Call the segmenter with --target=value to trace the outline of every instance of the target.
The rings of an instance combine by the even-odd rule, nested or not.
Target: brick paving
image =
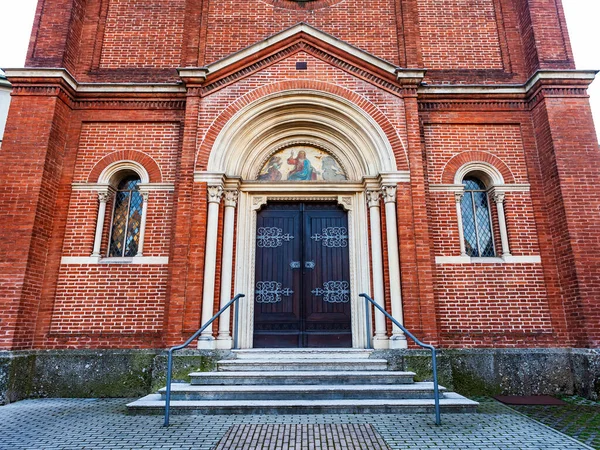
[[[391,450],[379,433],[369,424],[305,424],[301,425],[283,424],[245,424],[232,426],[216,447],[215,450],[281,450],[285,449],[296,450],[327,450],[331,449],[360,450],[364,449],[375,450]]]
[[[499,449],[578,450],[592,448],[563,434],[495,402],[487,401],[481,403],[480,412],[473,414],[442,414],[443,426],[434,426],[432,415],[425,414],[387,415],[374,414],[354,415],[280,415],[172,416],[170,428],[162,427],[162,416],[127,415],[125,406],[128,399],[40,399],[23,401],[0,407],[0,450],[73,449],[182,449],[215,450],[226,434],[242,429],[240,425],[263,425],[248,429],[270,431],[271,437],[269,449],[282,450],[294,448],[285,444],[285,430],[310,425],[307,429],[320,429],[312,425],[330,425],[329,430],[343,436],[346,441],[353,440],[351,432],[361,429],[355,425],[371,426],[392,450],[451,449]],[[327,444],[326,450],[351,450],[353,447],[345,447],[340,443]],[[249,450],[256,448],[248,445],[223,448],[218,450],[240,449]],[[366,450],[375,449],[364,444],[354,447]],[[255,434],[257,443],[262,433]],[[346,428],[340,425],[353,425]]]

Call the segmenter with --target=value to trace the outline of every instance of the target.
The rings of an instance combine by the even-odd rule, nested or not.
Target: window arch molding
[[[121,161],[115,162],[109,165],[103,170],[99,176],[98,181],[99,184],[106,184],[114,187],[119,182],[125,172],[134,172],[139,176],[141,184],[146,184],[150,182],[150,177],[147,170],[140,164],[134,161],[128,160],[126,161]]]
[[[465,179],[472,178],[479,180],[485,187],[485,191],[487,199],[487,217],[480,217],[481,222],[489,221],[489,231],[491,235],[494,225],[490,208],[490,204],[493,200],[496,206],[498,225],[502,250],[502,257],[511,257],[510,249],[508,239],[508,234],[504,209],[505,191],[503,187],[505,184],[504,179],[500,171],[490,164],[480,161],[464,163],[455,173],[454,181],[455,185],[461,186],[461,189],[455,192],[455,196],[459,233],[461,256],[466,257],[472,256],[467,253],[465,233],[466,218],[463,217],[463,201],[465,198]],[[486,256],[496,256],[499,252],[494,248],[494,255],[486,254]],[[478,251],[475,257],[481,256]],[[475,204],[473,201],[473,210],[475,210]],[[474,217],[475,223],[477,223],[477,217]],[[472,212],[473,216],[475,216],[475,211]],[[471,193],[471,197],[475,194]]]
[[[505,183],[504,179],[500,171],[490,164],[480,161],[475,162],[470,162],[463,165],[459,168],[455,174],[454,181],[455,184],[462,184],[465,177],[472,176],[480,179],[485,184],[487,189],[500,185],[504,185]]]

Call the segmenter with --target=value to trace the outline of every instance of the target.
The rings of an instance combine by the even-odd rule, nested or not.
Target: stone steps
[[[319,385],[330,385],[340,384],[357,385],[376,384],[380,385],[395,384],[408,384],[413,383],[414,372],[379,371],[306,371],[291,371],[261,372],[257,371],[247,372],[190,372],[191,385],[254,385],[258,384],[267,385],[315,385],[315,377],[319,378]]]
[[[220,414],[392,414],[415,413],[434,413],[434,399],[377,399],[313,400],[289,399],[287,400],[226,400],[214,401],[180,400],[171,402],[171,414],[195,414],[199,415]],[[459,413],[476,412],[478,403],[454,393],[446,393],[440,401],[440,406],[442,413]],[[159,394],[152,394],[127,405],[129,413],[154,414],[164,414],[164,402]]]
[[[383,359],[343,358],[338,358],[331,360],[327,360],[323,358],[310,359],[306,358],[288,358],[281,358],[277,360],[268,360],[263,358],[253,359],[240,359],[224,360],[217,362],[217,371],[255,371],[268,372],[289,371],[378,371],[387,370],[387,361]]]
[[[217,361],[217,372],[191,372],[191,383],[173,383],[171,389],[171,413],[176,414],[347,414],[370,413],[407,413],[434,412],[433,382],[414,382],[415,373],[387,371],[387,360],[371,358],[371,351],[350,349],[336,350],[304,349],[259,349],[234,351],[235,359]],[[165,404],[165,387],[156,394],[152,394],[127,405],[130,413],[163,414]],[[443,412],[474,412],[478,404],[457,394],[446,392],[446,388],[440,387],[440,405]]]
[[[202,400],[206,401],[219,400],[273,400],[300,399],[304,400],[373,399],[433,399],[433,383],[424,382],[411,384],[387,385],[347,385],[343,384],[335,385],[262,385],[201,386],[184,383],[172,385],[171,394],[171,400]],[[158,391],[164,401],[166,387]],[[440,388],[440,393],[444,392],[446,388]]]

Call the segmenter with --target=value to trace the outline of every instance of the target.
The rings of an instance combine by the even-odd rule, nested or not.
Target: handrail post
[[[432,356],[432,366],[434,385],[435,414],[435,421],[436,425],[441,425],[441,418],[439,398],[439,393],[437,371],[437,360],[436,349],[432,346],[431,350]]]
[[[238,322],[239,312],[239,303],[237,300],[234,305],[234,334],[233,349],[238,349],[238,326],[239,320]]]
[[[365,305],[366,327],[366,336],[367,348],[370,349],[372,348],[371,337],[371,326],[370,307],[369,302],[367,298],[365,298]]]
[[[432,365],[433,377],[434,393],[435,415],[436,416],[435,421],[436,425],[441,425],[440,410],[440,403],[438,381],[437,376],[437,372],[436,349],[432,345],[423,343],[411,333],[401,324],[370,297],[366,293],[362,293],[358,296],[365,298],[366,302],[369,302],[376,308],[394,324],[399,328],[411,339],[418,345],[423,348],[431,350],[432,354]]]
[[[170,406],[171,388],[173,357],[173,351],[182,349],[186,347],[195,339],[210,325],[225,311],[233,304],[237,302],[241,297],[245,297],[245,294],[238,294],[224,306],[209,320],[184,343],[178,346],[172,347],[168,350],[167,373],[167,382],[165,400],[165,418],[163,426],[168,428],[169,424]]]

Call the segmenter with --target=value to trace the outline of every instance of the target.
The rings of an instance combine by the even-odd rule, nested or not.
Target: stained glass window
[[[491,257],[495,256],[488,197],[484,184],[476,178],[471,177],[467,177],[462,181],[465,187],[465,191],[461,203],[464,237],[466,252],[469,256],[480,257]]]
[[[114,209],[109,244],[108,257],[131,257],[137,255],[140,232],[143,199],[138,189],[138,185],[140,181],[139,177],[135,176],[127,176],[119,183],[114,200]]]

